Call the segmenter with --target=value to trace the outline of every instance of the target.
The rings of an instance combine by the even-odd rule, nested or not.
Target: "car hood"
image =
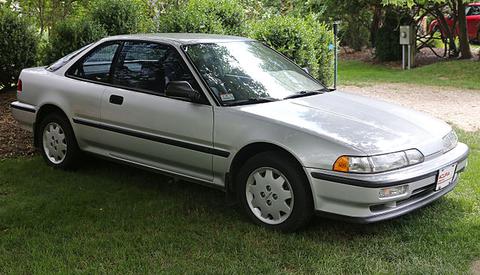
[[[442,121],[421,113],[381,101],[361,96],[336,91],[318,95],[261,104],[242,106],[240,110],[247,113],[312,134],[335,142],[340,143],[361,151],[366,154],[372,155],[414,148],[418,149],[426,156],[442,150],[442,138],[452,129],[449,125]]]

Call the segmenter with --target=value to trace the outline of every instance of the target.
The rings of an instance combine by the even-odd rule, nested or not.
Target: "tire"
[[[64,115],[57,113],[53,113],[47,115],[40,123],[36,133],[37,142],[43,158],[49,166],[61,169],[68,170],[76,167],[76,160],[79,158],[80,152],[73,130],[68,120]]]
[[[293,158],[281,152],[275,151],[267,151],[259,154],[247,160],[238,173],[236,179],[237,195],[242,209],[253,222],[271,229],[278,230],[284,232],[294,232],[306,226],[310,220],[313,213],[313,199],[310,187],[307,179],[303,170]]]

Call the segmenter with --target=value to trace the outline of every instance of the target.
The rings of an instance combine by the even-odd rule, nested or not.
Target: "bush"
[[[304,19],[286,16],[274,17],[257,22],[252,26],[251,37],[264,42],[293,60],[302,67],[308,67],[312,75],[327,85],[331,85],[333,78],[333,52],[329,50],[329,45],[333,44],[333,33],[325,24],[315,21],[311,16]]]
[[[411,24],[413,20],[407,11],[389,9],[386,13],[384,22],[382,27],[378,31],[376,36],[375,47],[375,54],[377,58],[381,61],[394,61],[401,60],[402,57],[401,46],[399,43],[399,25],[406,25]]]
[[[100,25],[88,20],[82,20],[74,18],[70,18],[57,24],[51,31],[50,38],[50,42],[47,47],[44,61],[46,65],[88,44],[96,41],[105,36],[106,36],[106,32]]]
[[[361,51],[363,47],[369,45],[370,37],[370,31],[368,27],[363,22],[369,22],[370,19],[366,14],[363,19],[354,18],[350,18],[341,22],[344,23],[340,25],[340,30],[339,35],[342,45],[345,45],[357,51]]]
[[[177,32],[200,33],[214,33],[219,34],[242,35],[245,30],[244,24],[245,20],[244,10],[238,1],[220,0],[191,0],[186,3],[170,10],[160,16],[160,19],[157,27],[157,31],[162,32]]]
[[[153,23],[148,13],[148,7],[143,1],[121,0],[101,0],[99,1],[93,1],[90,6],[90,10],[87,12],[87,16],[100,25],[105,29],[107,35],[129,34],[149,31],[153,25]]]
[[[96,41],[106,36],[112,35],[144,32],[153,29],[153,22],[149,13],[148,8],[144,1],[136,0],[98,0],[90,3],[89,8],[84,10],[78,10],[76,14],[55,25],[51,31],[48,44],[42,53],[44,63],[50,63],[88,44]]]
[[[34,31],[29,28],[29,24],[19,17],[18,14],[6,9],[0,9],[0,32],[2,36],[0,40],[0,89],[8,87],[15,83],[22,69],[34,65],[37,51],[38,38]]]

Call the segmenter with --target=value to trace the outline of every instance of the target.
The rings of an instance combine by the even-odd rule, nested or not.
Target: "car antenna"
[[[335,91],[337,88],[338,68],[338,58],[337,43],[338,27],[341,21],[339,20],[335,20],[333,23],[333,29],[334,37],[333,46],[331,43],[329,46],[330,49],[333,48],[334,54],[334,79],[333,88],[328,89],[331,91]]]

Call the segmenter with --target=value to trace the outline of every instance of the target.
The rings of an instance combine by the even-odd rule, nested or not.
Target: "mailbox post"
[[[414,66],[415,53],[416,47],[415,48],[416,39],[416,35],[415,26],[413,25],[408,25],[406,26],[400,26],[400,43],[402,46],[402,68],[405,69],[409,69]],[[412,49],[413,46],[413,51]]]

